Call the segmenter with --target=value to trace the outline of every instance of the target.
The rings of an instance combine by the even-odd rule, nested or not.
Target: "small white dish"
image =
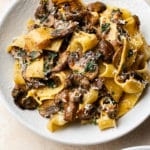
[[[15,105],[11,96],[11,91],[13,87],[13,61],[10,55],[6,53],[6,48],[15,36],[19,36],[26,27],[26,23],[29,18],[33,15],[39,1],[40,0],[18,0],[9,10],[2,21],[2,23],[0,26],[0,102],[3,102],[8,109],[14,116],[16,118],[24,125],[35,132],[42,136],[55,141],[67,144],[76,145],[90,145],[102,143],[110,141],[120,137],[126,134],[141,124],[145,119],[149,117],[150,113],[150,108],[149,110],[150,103],[149,98],[150,100],[150,87],[141,99],[139,103],[128,113],[120,119],[119,119],[117,128],[111,129],[104,131],[100,131],[97,126],[93,125],[74,125],[67,128],[61,131],[53,133],[49,132],[46,127],[48,120],[42,118],[36,111],[30,112],[32,111],[22,111]],[[149,28],[150,20],[147,19],[147,16],[150,16],[150,9],[148,5],[142,0],[112,0],[114,1],[107,0],[103,0],[104,2],[108,2],[114,5],[114,6],[118,6],[126,8],[130,10],[139,16],[142,24],[141,28],[144,35],[150,44],[150,35]]]

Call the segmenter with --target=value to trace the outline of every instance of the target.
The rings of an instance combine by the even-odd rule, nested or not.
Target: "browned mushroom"
[[[39,88],[45,86],[45,84],[44,83],[39,80],[41,79],[35,78],[24,78],[28,87],[31,88]]]
[[[81,102],[83,94],[79,88],[74,88],[76,89],[72,89],[69,93],[69,101],[76,103],[77,103]]]
[[[107,7],[106,6],[104,3],[100,2],[97,1],[97,2],[92,3],[88,4],[87,9],[88,7],[88,10],[100,13],[104,11],[104,9],[105,11]]]
[[[89,51],[82,56],[83,57],[79,56],[79,54],[77,52],[73,53],[71,53],[68,59],[68,64],[70,68],[74,71],[78,73],[82,73],[85,76],[90,80],[93,80],[98,74],[98,66],[97,62],[99,58],[97,56],[94,52],[90,51]]]
[[[64,69],[67,64],[69,53],[68,51],[63,52],[65,53],[60,54],[58,61],[56,65],[52,70],[52,72],[58,72]]]
[[[46,117],[44,118],[49,118],[54,114],[58,112],[60,110],[59,107],[58,107],[54,104],[53,100],[47,100],[43,102],[42,105],[40,105],[38,110],[41,116]]]
[[[38,19],[42,20],[40,19],[44,20],[43,21],[47,18],[49,13],[48,10],[47,5],[48,5],[46,1],[44,2],[45,1],[41,1],[40,4],[36,10],[35,14],[35,18]]]
[[[133,63],[132,68],[133,69],[135,70],[139,70],[143,68],[144,57],[145,57],[143,53],[140,51],[139,50],[136,58],[135,63]]]
[[[97,78],[93,81],[92,86],[92,88],[96,90],[101,90],[103,88],[104,84],[103,80],[104,81],[105,80],[101,78]]]
[[[81,74],[75,73],[74,73],[69,76],[69,80],[70,80],[72,85],[77,86],[79,86],[85,89],[88,89],[90,85],[90,83],[88,79],[88,78]]]
[[[95,115],[96,111],[96,109],[93,104],[86,104],[84,108],[80,109],[79,110],[77,113],[78,119],[81,120],[88,120],[92,119]]]
[[[64,90],[62,91],[56,95],[54,101],[57,106],[58,106],[62,103],[67,103],[69,100],[69,91],[68,90]]]
[[[102,53],[103,57],[103,60],[108,63],[111,63],[113,55],[114,55],[114,49],[111,43],[106,40],[104,40],[104,39],[100,41],[97,47],[97,50]]]
[[[12,95],[14,99],[15,104],[22,109],[34,110],[35,109],[38,107],[38,102],[37,104],[36,100],[31,97],[26,97],[27,93],[27,91],[26,87],[18,85],[16,85],[13,90],[12,93]]]
[[[64,120],[71,122],[75,120],[76,118],[76,113],[78,108],[78,104],[74,102],[70,102],[72,101],[69,102],[64,105],[64,111],[65,115],[64,116]]]
[[[78,24],[78,22],[74,22],[71,21],[67,22],[63,22],[60,26],[59,24],[59,28],[58,28],[53,31],[52,30],[51,36],[54,38],[61,38],[66,36],[72,33],[73,33],[76,28]]]
[[[55,19],[53,15],[49,15],[45,22],[44,23],[43,22],[44,26],[48,27],[52,27],[54,25],[55,21]]]
[[[99,70],[98,65],[96,65],[94,71],[91,72],[91,71],[86,72],[85,75],[85,76],[89,78],[89,80],[92,80],[96,78],[98,74]]]

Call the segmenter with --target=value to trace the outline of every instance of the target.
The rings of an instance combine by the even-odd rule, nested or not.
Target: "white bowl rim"
[[[42,133],[37,130],[29,124],[25,123],[27,122],[25,121],[14,112],[5,100],[4,96],[1,90],[1,86],[0,88],[0,100],[8,111],[13,115],[16,119],[19,122],[24,126],[40,136],[49,140],[63,144],[79,146],[84,145],[82,146],[93,145],[100,144],[112,141],[121,137],[127,134],[135,129],[141,124],[149,117],[150,117],[150,112],[146,112],[148,113],[135,125],[134,126],[133,128],[129,128],[125,131],[127,132],[123,132],[119,135],[108,138],[102,141],[91,142],[89,141],[88,143],[86,142],[81,143],[75,142],[64,141],[60,139],[60,140],[46,136]],[[0,31],[1,29],[1,28],[5,22],[7,17],[10,13],[21,0],[16,0],[12,3],[13,4],[9,6],[9,8],[4,15],[5,16],[2,16],[0,23]]]
[[[150,145],[143,145],[141,146],[137,146],[125,148],[121,149],[123,150],[150,150]]]

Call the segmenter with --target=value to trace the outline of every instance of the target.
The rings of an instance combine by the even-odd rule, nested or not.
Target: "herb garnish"
[[[12,55],[13,55],[15,59],[19,59],[23,57],[27,57],[25,56],[27,55],[25,50],[19,48],[15,48],[13,52],[12,50]]]
[[[33,60],[41,56],[41,53],[38,51],[31,51],[33,52],[29,53],[29,56],[31,60]]]
[[[128,55],[126,56],[131,57],[133,56],[133,50],[131,49],[128,50]]]
[[[96,69],[96,65],[95,61],[92,60],[87,63],[84,71],[87,72],[94,72]]]
[[[55,88],[56,86],[55,82],[53,81],[55,80],[48,80],[46,84],[48,87]]]
[[[110,23],[104,23],[106,24],[102,24],[101,29],[102,32],[106,32],[110,30]]]
[[[54,60],[57,56],[57,53],[51,52],[47,52],[49,53],[45,53],[47,54],[44,58],[44,72],[46,76],[51,72],[51,70],[55,63]]]

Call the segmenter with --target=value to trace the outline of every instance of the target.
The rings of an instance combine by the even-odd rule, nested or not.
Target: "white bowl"
[[[123,149],[121,150],[150,150],[150,146],[146,145],[148,146],[142,146],[130,147]]]
[[[38,3],[38,0],[20,0],[15,3],[9,10],[9,11],[5,16],[0,27],[0,99],[12,114],[24,125],[35,132],[42,136],[55,141],[67,144],[82,145],[90,145],[94,144],[103,143],[115,139],[124,135],[134,129],[144,121],[148,117],[150,113],[150,108],[149,110],[150,104],[150,87],[141,99],[139,103],[128,113],[120,119],[119,119],[117,128],[111,129],[104,131],[100,131],[97,126],[93,125],[79,125],[79,124],[71,126],[61,131],[55,132],[56,133],[51,133],[47,130],[46,126],[48,120],[43,118],[39,115],[37,111],[22,111],[15,105],[11,96],[11,91],[13,87],[13,60],[11,56],[6,52],[6,48],[11,41],[16,36],[20,35],[26,27],[26,23],[29,18],[33,15]],[[109,1],[111,4],[127,8],[140,17],[142,26],[141,27],[142,31],[150,44],[150,35],[149,28],[150,20],[147,19],[150,14],[150,10],[148,5],[142,0],[114,0],[112,1],[106,0],[103,1],[105,2]]]

